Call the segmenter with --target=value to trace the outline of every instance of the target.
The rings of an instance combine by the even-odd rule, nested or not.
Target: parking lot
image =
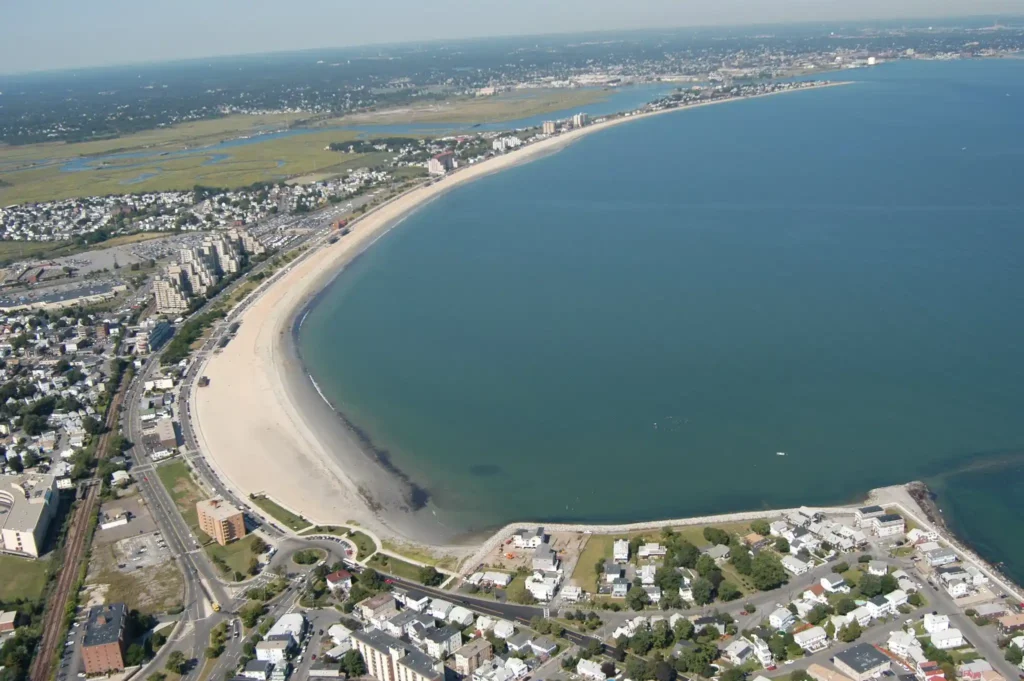
[[[164,564],[171,560],[171,554],[161,536],[156,531],[150,533],[129,537],[118,541],[115,546],[115,555],[117,559],[117,568],[123,572],[130,572],[137,569]]]

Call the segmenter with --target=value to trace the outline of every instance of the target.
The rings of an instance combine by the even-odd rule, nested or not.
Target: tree
[[[240,608],[238,612],[240,618],[244,626],[248,628],[254,627],[257,623],[259,619],[265,612],[265,607],[262,603],[255,601],[250,601]]]
[[[672,552],[672,561],[675,566],[693,568],[701,554],[698,548],[690,542],[682,540],[675,545]]]
[[[250,551],[255,555],[260,555],[268,551],[270,547],[262,538],[257,535],[252,535],[252,539],[250,543]]]
[[[884,595],[893,592],[899,588],[897,579],[891,574],[882,575],[880,582],[881,593]]]
[[[741,669],[735,668],[729,668],[720,675],[720,681],[743,681],[746,675]]]
[[[146,655],[144,647],[136,642],[127,647],[125,654],[125,666],[136,666],[141,664],[146,660]]]
[[[443,575],[436,570],[433,566],[424,566],[419,569],[418,577],[420,582],[427,586],[439,586],[444,580]]]
[[[365,662],[360,652],[356,650],[350,650],[345,653],[341,660],[340,666],[342,671],[350,678],[356,678],[365,675],[367,672]]]
[[[862,629],[858,622],[854,620],[840,629],[838,633],[838,637],[840,641],[847,643],[857,640],[862,635]]]
[[[625,672],[626,677],[634,681],[644,681],[650,678],[646,662],[641,658],[635,657],[631,657],[626,661]]]
[[[864,554],[858,557],[858,563],[863,564],[869,563],[873,559],[870,554]]]
[[[706,605],[712,602],[714,598],[714,592],[712,582],[702,577],[694,580],[691,586],[691,591],[693,595],[694,602],[698,605]]]
[[[536,603],[535,597],[526,589],[525,584],[519,581],[513,581],[506,590],[506,599],[510,602],[525,605],[531,605]]]
[[[652,633],[653,647],[661,649],[670,647],[675,641],[673,633],[669,626],[667,621],[663,620],[657,623],[651,630]]]
[[[186,659],[184,653],[178,650],[174,650],[170,654],[165,665],[166,670],[174,674],[183,675],[186,664]]]
[[[641,586],[632,586],[627,593],[626,600],[627,606],[636,611],[643,610],[646,605],[650,603],[650,600],[646,592]]]
[[[159,672],[154,672],[147,677],[147,681],[166,681],[166,674]]]
[[[850,569],[848,562],[840,562],[832,566],[831,571],[836,574],[842,574],[846,572]]]
[[[657,681],[675,681],[677,674],[674,667],[664,660],[656,661],[654,668],[654,676]]]
[[[247,568],[247,572],[250,576],[254,576],[259,573],[260,567],[259,559],[255,556],[251,556]]]
[[[729,561],[741,575],[750,575],[752,570],[752,558],[749,552],[744,547],[737,547],[731,551],[731,553]]]
[[[765,536],[770,535],[770,529],[769,522],[764,519],[756,519],[750,523],[750,527],[753,532],[760,535]]]
[[[718,569],[714,559],[705,554],[699,557],[696,564],[696,571],[703,577],[708,577],[710,574]]]
[[[692,638],[694,633],[694,624],[688,619],[682,618],[676,621],[673,630],[677,641],[678,640],[687,640]]]
[[[806,621],[814,625],[819,625],[829,616],[829,607],[819,604],[813,607],[808,613],[806,617],[805,616]]]
[[[724,581],[719,585],[718,592],[719,598],[724,601],[732,601],[737,599],[742,596],[742,593],[736,585],[728,581]]]
[[[800,669],[795,671],[790,675],[791,681],[812,681],[813,677],[805,670]]]
[[[924,605],[924,599],[919,592],[914,592],[909,595],[908,600],[909,604],[915,607],[919,607]]]
[[[858,584],[858,588],[863,596],[869,599],[882,593],[882,581],[879,576],[870,574],[863,574]]]
[[[850,596],[842,596],[835,604],[835,609],[838,614],[845,615],[857,608],[856,602]]]
[[[1024,659],[1024,654],[1016,644],[1011,642],[1009,646],[1006,648],[1005,659],[1012,664],[1018,667]]]
[[[375,592],[381,590],[385,584],[383,579],[375,569],[371,568],[367,568],[358,575],[358,583],[371,592]]]
[[[836,632],[835,630],[835,626],[831,620],[830,620],[825,623],[824,627],[823,627],[827,637],[834,640]]]
[[[682,576],[676,569],[663,565],[657,569],[654,578],[654,583],[665,592],[678,592],[680,586],[682,582]]]
[[[763,551],[752,560],[751,577],[756,587],[761,591],[774,589],[785,583],[787,579],[785,570],[778,557]]]
[[[609,661],[605,661],[601,666],[601,670],[607,680],[615,677],[617,673],[615,664]]]
[[[709,542],[716,545],[728,545],[730,542],[730,535],[726,532],[718,528],[710,527],[705,527],[703,530],[703,537]]]
[[[91,416],[87,416],[82,419],[82,427],[89,435],[95,435],[101,433],[104,426],[98,420]]]
[[[788,540],[784,537],[780,536],[775,539],[774,546],[777,551],[784,554],[789,553],[790,547]]]
[[[653,636],[649,629],[641,628],[629,639],[629,647],[635,653],[639,655],[646,655],[654,646]]]

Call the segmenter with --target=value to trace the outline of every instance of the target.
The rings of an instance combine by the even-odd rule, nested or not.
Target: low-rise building
[[[465,677],[472,675],[481,665],[492,657],[493,649],[487,638],[479,637],[472,640],[455,651],[454,655],[456,671]]]
[[[949,628],[935,633],[931,635],[931,642],[934,647],[941,650],[946,650],[961,647],[965,645],[964,637],[958,628]]]
[[[807,652],[812,653],[824,649],[828,645],[826,632],[821,626],[815,626],[798,632],[793,635],[794,642]]]
[[[795,617],[788,609],[782,608],[778,608],[769,615],[769,623],[772,628],[778,630],[786,630],[793,626],[795,622]]]
[[[356,609],[364,621],[376,624],[389,618],[398,612],[394,597],[388,593],[382,593],[367,598],[357,604]]]
[[[904,534],[905,528],[905,521],[899,514],[884,514],[871,518],[871,527],[872,533],[881,538]]]
[[[82,644],[82,657],[86,674],[105,674],[111,672],[124,670],[125,630],[127,611],[123,603],[105,605],[92,607],[89,611],[85,626],[85,634]]]
[[[839,671],[854,681],[865,681],[890,669],[891,665],[890,658],[883,653],[874,646],[868,643],[862,643],[835,654],[833,660],[834,664]]]
[[[926,613],[923,619],[923,627],[928,634],[932,634],[949,629],[950,621],[948,615],[943,615],[931,613]]]
[[[629,541],[625,539],[616,539],[613,543],[613,559],[615,562],[622,563],[628,562],[630,556]]]
[[[829,669],[817,663],[812,663],[807,669],[808,675],[815,681],[852,681],[850,678],[835,670]]]
[[[37,558],[42,552],[44,539],[51,522],[56,515],[58,503],[56,478],[50,474],[0,475],[0,551],[15,553]]]

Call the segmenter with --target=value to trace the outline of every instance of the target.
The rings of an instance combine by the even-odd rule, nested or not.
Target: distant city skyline
[[[847,0],[637,0],[626,4],[616,0],[518,0],[513,7],[500,0],[398,0],[357,5],[346,0],[301,0],[285,5],[267,0],[179,0],[173,3],[107,0],[85,3],[69,0],[40,0],[28,3],[8,3],[0,30],[0,73],[12,74],[35,71],[118,65],[247,54],[405,42],[600,31],[773,23],[943,19],[960,16],[1003,15],[1010,17],[1024,14],[1020,0],[861,0],[853,4]]]

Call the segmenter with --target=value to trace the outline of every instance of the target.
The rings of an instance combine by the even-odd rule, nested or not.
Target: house
[[[743,543],[749,548],[754,549],[759,549],[767,545],[767,540],[763,535],[752,532],[742,538]]]
[[[908,657],[911,648],[919,644],[916,636],[913,631],[908,632],[901,630],[897,630],[890,634],[887,644],[887,648],[894,654],[900,657],[904,658]]]
[[[495,571],[487,571],[482,573],[481,578],[481,583],[488,583],[499,588],[506,588],[510,583],[512,579],[512,575],[507,573]]]
[[[302,639],[307,627],[307,622],[303,614],[299,613],[288,613],[278,618],[274,623],[267,633],[267,639],[269,640],[275,637],[287,637],[293,646],[298,644]]]
[[[950,628],[935,633],[931,635],[931,642],[934,647],[941,650],[945,650],[962,647],[965,643],[962,633],[958,629]]]
[[[456,606],[448,613],[447,621],[462,628],[468,627],[474,620],[474,616],[473,612],[461,606]]]
[[[241,676],[249,679],[253,679],[257,681],[268,681],[273,665],[271,662],[260,660],[250,660],[244,667]]]
[[[838,653],[833,657],[833,662],[837,669],[853,681],[866,681],[870,678],[890,670],[890,659],[873,645],[866,643],[861,643]]]
[[[440,620],[446,620],[449,614],[455,606],[453,603],[440,599],[435,599],[432,600],[427,612],[433,617]]]
[[[653,585],[655,582],[655,575],[658,568],[652,564],[645,564],[639,569],[639,574],[643,585]]]
[[[591,681],[605,681],[607,675],[602,671],[600,662],[581,658],[577,664],[576,669],[577,674]]]
[[[755,634],[752,634],[748,640],[752,647],[755,655],[762,667],[768,667],[773,665],[775,661],[772,653],[767,643]]]
[[[829,602],[826,593],[825,588],[820,584],[814,584],[803,592],[802,597],[805,600],[820,604],[827,605]]]
[[[625,539],[618,539],[613,542],[613,561],[620,563],[624,563],[628,562],[630,554],[629,541]]]
[[[605,562],[603,573],[605,584],[613,584],[616,580],[624,577],[624,571],[621,565],[619,565],[613,562]]]
[[[828,645],[826,632],[821,626],[816,626],[797,632],[793,634],[794,642],[807,652],[811,653],[819,651],[823,649]]]
[[[339,590],[350,591],[352,584],[352,578],[350,572],[343,570],[338,570],[327,575],[325,579],[328,589],[332,594]]]
[[[638,553],[639,559],[664,558],[667,554],[667,548],[657,543],[647,543],[640,546]]]
[[[613,598],[624,598],[627,596],[629,588],[631,587],[631,583],[626,578],[617,578],[612,584],[612,592],[611,594]]]
[[[782,566],[789,572],[795,576],[803,574],[812,568],[810,565],[795,557],[788,554],[781,559]]]
[[[346,627],[340,624],[334,624],[329,627],[327,631],[335,647],[341,647],[346,648],[343,652],[347,652],[348,649],[351,649],[351,637],[352,631]]]
[[[817,604],[816,602],[802,599],[798,599],[792,602],[792,604],[796,610],[797,617],[803,619],[807,617]]]
[[[521,529],[515,532],[512,538],[514,546],[519,549],[536,549],[542,544],[546,542],[547,537],[542,526],[531,529]]]
[[[888,572],[888,567],[886,563],[876,560],[871,560],[868,564],[868,573],[877,576],[885,576]]]
[[[415,610],[418,612],[425,612],[430,603],[430,597],[422,594],[414,596],[403,589],[397,588],[393,590],[393,594],[397,602],[402,604],[407,608]]]
[[[536,656],[545,656],[549,657],[558,652],[558,644],[546,636],[540,636],[531,640],[529,644],[530,648]]]
[[[1019,631],[1024,630],[1024,613],[1020,614],[1016,614],[1006,615],[998,619],[998,624],[1000,632],[1004,634],[1013,633]]]
[[[866,606],[861,606],[847,614],[862,627],[867,626],[873,618],[872,610]]]
[[[417,629],[421,629],[435,626],[433,617],[408,608],[379,623],[378,627],[393,636],[397,637],[401,637],[406,635]],[[415,627],[413,623],[422,618],[424,627]]]
[[[553,572],[558,570],[559,561],[556,553],[549,544],[544,543],[536,547],[532,561],[532,566],[535,571],[548,571]]]
[[[850,589],[842,575],[835,574],[820,578],[820,583],[823,588],[830,593],[849,593]]]
[[[517,653],[524,652],[529,648],[532,636],[529,633],[521,632],[508,638],[506,641],[509,651]]]
[[[854,620],[854,618],[848,614],[846,615],[837,615],[839,614],[830,616],[830,621],[832,624],[835,631],[837,632]]]
[[[872,619],[879,619],[891,613],[889,601],[884,596],[875,596],[866,603],[864,607],[870,612]]]
[[[978,617],[982,617],[992,620],[1002,616],[1009,612],[1007,606],[1004,602],[998,602],[996,603],[987,603],[975,606],[975,610]]]
[[[367,598],[357,604],[355,608],[364,621],[374,623],[381,622],[386,620],[398,612],[395,599],[391,594],[385,592]]]
[[[643,589],[647,596],[650,603],[654,605],[659,604],[662,596],[662,590],[656,586],[644,586]]]
[[[707,549],[704,553],[715,560],[718,563],[728,560],[730,556],[730,550],[728,546],[719,544],[720,545],[715,545]]]
[[[949,629],[950,623],[949,617],[946,615],[941,615],[930,613],[926,613],[923,619],[923,625],[925,630],[928,634],[932,634]]]
[[[966,681],[981,681],[985,672],[993,671],[991,664],[981,658],[970,662],[966,662],[957,667],[957,673],[960,678]]]
[[[812,663],[806,670],[809,676],[816,681],[853,681],[836,670],[831,670],[817,663]]]
[[[284,639],[278,640],[264,640],[257,643],[255,647],[256,656],[257,660],[268,662],[275,664],[285,661],[290,647],[288,641]]]
[[[454,652],[455,670],[464,677],[469,677],[488,660],[492,659],[493,647],[486,638],[475,638]]]
[[[898,611],[897,609],[901,606],[907,604],[908,600],[908,594],[902,590],[898,589],[885,595],[885,599],[889,602],[889,610],[894,614]]]
[[[0,613],[0,634],[15,631],[18,616],[18,612],[15,610],[7,611]]]
[[[961,598],[969,594],[969,587],[966,581],[955,579],[947,582],[945,589],[952,598]]]
[[[780,520],[770,523],[769,528],[769,535],[777,537],[782,536],[790,530],[789,525],[785,522]]]
[[[498,620],[493,627],[493,632],[495,637],[507,640],[513,636],[515,632],[514,624],[506,620]]]
[[[926,551],[921,551],[930,566],[935,567],[948,564],[957,561],[957,554],[951,549],[941,547]]]
[[[916,670],[918,678],[924,681],[945,681],[945,674],[936,662],[926,660],[918,663]]]
[[[927,530],[919,528],[913,528],[906,533],[907,540],[912,544],[928,541],[937,541],[939,537],[938,533],[932,530]]]
[[[858,508],[855,512],[854,517],[856,525],[861,528],[870,527],[871,522],[874,518],[882,516],[886,514],[884,509],[880,506],[874,505]]]
[[[747,660],[751,658],[754,654],[753,647],[746,641],[742,639],[736,639],[727,646],[724,651],[724,656],[733,664],[739,666],[745,664]]]
[[[450,625],[442,628],[435,628],[427,633],[423,638],[423,641],[427,654],[436,659],[443,659],[451,655],[462,646],[461,629]]]
[[[899,514],[885,514],[871,519],[871,530],[876,536],[881,538],[899,535],[903,534],[905,530],[905,521]]]
[[[771,627],[777,630],[788,630],[795,622],[795,617],[788,609],[782,608],[778,608],[769,615],[769,623]]]
[[[563,601],[571,603],[576,603],[582,600],[583,596],[583,592],[581,587],[573,585],[570,585],[562,588],[561,593]]]
[[[548,601],[553,598],[561,581],[561,574],[556,572],[536,572],[526,578],[525,586],[534,598],[540,601]]]

